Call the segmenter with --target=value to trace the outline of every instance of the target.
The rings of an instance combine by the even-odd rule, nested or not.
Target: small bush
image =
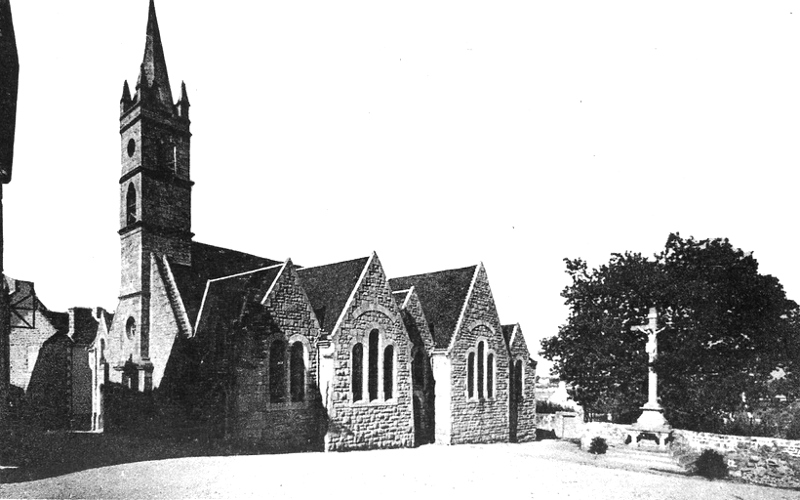
[[[598,436],[593,438],[588,449],[589,453],[597,455],[598,454],[605,454],[607,450],[608,446],[606,440],[603,438]]]
[[[721,479],[726,477],[728,473],[728,468],[724,456],[715,450],[707,449],[703,451],[694,464],[694,469],[695,473],[708,479]]]

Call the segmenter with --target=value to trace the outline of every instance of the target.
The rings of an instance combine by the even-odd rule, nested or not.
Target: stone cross
[[[660,331],[657,327],[657,311],[656,307],[650,307],[648,317],[648,325],[635,326],[636,329],[645,333],[649,336],[646,346],[646,351],[649,357],[648,397],[648,401],[646,406],[654,408],[660,408],[657,396],[657,375],[654,369],[653,365],[657,356],[658,349],[657,344],[657,335]]]

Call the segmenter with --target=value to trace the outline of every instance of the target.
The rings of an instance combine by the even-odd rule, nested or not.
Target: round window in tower
[[[133,340],[135,338],[136,334],[136,323],[133,317],[129,317],[126,324],[126,334],[128,338],[129,339]]]
[[[132,157],[136,150],[136,143],[134,139],[130,139],[128,142],[127,147],[127,152],[129,157]]]

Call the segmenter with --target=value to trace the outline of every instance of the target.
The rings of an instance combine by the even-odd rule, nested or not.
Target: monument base
[[[664,417],[662,408],[658,405],[647,404],[641,408],[643,411],[637,422],[627,429],[627,436],[626,443],[631,446],[639,447],[642,440],[647,441],[648,438],[655,439],[657,445],[660,450],[666,450],[666,443],[669,439],[672,432],[672,428]]]

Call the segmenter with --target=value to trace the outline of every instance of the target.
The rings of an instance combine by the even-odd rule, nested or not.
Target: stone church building
[[[91,315],[97,325],[78,358],[89,383],[85,390],[91,428],[111,430],[137,411],[136,402],[148,396],[156,422],[174,421],[175,428],[195,429],[273,450],[347,450],[414,446],[433,442],[447,444],[532,440],[535,435],[534,366],[519,325],[501,324],[484,265],[389,279],[376,253],[346,261],[310,268],[195,242],[191,229],[190,106],[185,84],[174,101],[154,6],[150,1],[144,54],[135,88],[124,82],[120,108],[121,164],[119,217],[122,266],[118,307],[112,317],[101,310]]]

